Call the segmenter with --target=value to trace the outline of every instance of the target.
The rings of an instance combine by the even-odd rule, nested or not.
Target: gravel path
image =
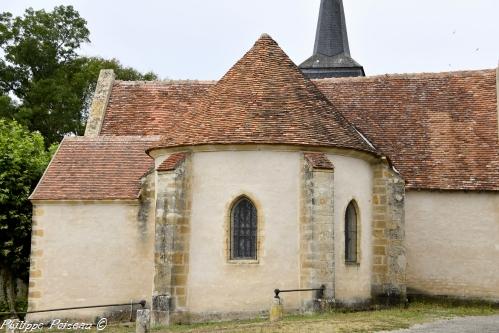
[[[447,320],[442,320],[430,323],[416,325],[408,329],[390,331],[390,333],[499,333],[499,316],[484,316],[482,317],[466,317]]]

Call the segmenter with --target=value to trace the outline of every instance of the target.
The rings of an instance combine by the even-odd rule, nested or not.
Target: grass
[[[499,314],[499,309],[487,304],[466,304],[456,305],[444,302],[438,302],[418,301],[411,304],[407,309],[400,307],[374,311],[348,312],[334,311],[322,314],[286,316],[281,322],[271,323],[264,319],[259,319],[248,321],[239,321],[184,325],[175,325],[163,328],[156,328],[151,331],[157,333],[183,332],[200,333],[225,332],[252,333],[295,332],[325,332],[329,333],[338,332],[352,333],[363,332],[373,332],[406,328],[416,324],[438,320],[466,316],[474,316],[495,315]],[[134,332],[135,326],[129,327],[109,327],[103,332],[114,333],[128,333]]]

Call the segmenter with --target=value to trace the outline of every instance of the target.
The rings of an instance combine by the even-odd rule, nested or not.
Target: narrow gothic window
[[[358,260],[358,255],[357,251],[358,243],[358,222],[356,206],[354,201],[351,201],[348,206],[346,210],[345,219],[345,261],[349,263],[356,263]]]
[[[256,259],[257,257],[256,249],[257,243],[257,211],[253,203],[246,197],[242,197],[234,204],[231,213],[231,259]]]

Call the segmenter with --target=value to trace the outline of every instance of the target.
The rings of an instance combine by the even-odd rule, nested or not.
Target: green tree
[[[0,119],[0,269],[3,294],[7,296],[7,301],[10,311],[14,311],[16,294],[15,289],[16,278],[20,278],[26,282],[28,278],[31,228],[31,205],[28,199],[47,165],[51,154],[45,150],[44,139],[39,133],[30,131],[16,122],[3,119]]]
[[[44,137],[47,145],[60,141],[64,135],[70,134],[83,135],[90,102],[100,69],[109,68],[115,69],[118,79],[127,80],[150,80],[158,78],[152,73],[143,74],[131,68],[124,67],[116,60],[108,60],[92,57],[81,57],[77,52],[81,45],[90,41],[86,22],[72,6],[57,6],[50,13],[43,10],[36,11],[31,8],[27,9],[22,17],[14,17],[9,13],[0,13],[0,48],[4,51],[0,57],[0,96],[15,96],[18,102],[13,103],[5,98],[0,101],[0,117],[15,119],[33,131],[39,131]]]
[[[44,150],[69,134],[80,135],[84,133],[86,119],[100,69],[114,69],[119,80],[152,80],[158,78],[152,73],[142,74],[133,68],[122,66],[116,59],[108,60],[96,57],[82,57],[77,53],[81,45],[90,41],[86,22],[72,6],[59,6],[50,11],[27,9],[22,17],[14,17],[9,13],[0,13],[0,288],[0,296],[7,296],[8,306],[12,312],[15,305],[15,282],[18,277],[27,281],[28,275],[31,225],[31,205],[27,198],[41,176],[51,154]]]

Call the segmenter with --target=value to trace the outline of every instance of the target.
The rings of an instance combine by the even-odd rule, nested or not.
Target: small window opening
[[[231,213],[231,259],[240,260],[253,260],[257,259],[257,211],[255,205],[246,197],[242,197],[234,204]]]
[[[346,210],[345,217],[345,261],[348,263],[358,263],[358,219],[356,207],[355,202],[352,200],[349,204]]]

